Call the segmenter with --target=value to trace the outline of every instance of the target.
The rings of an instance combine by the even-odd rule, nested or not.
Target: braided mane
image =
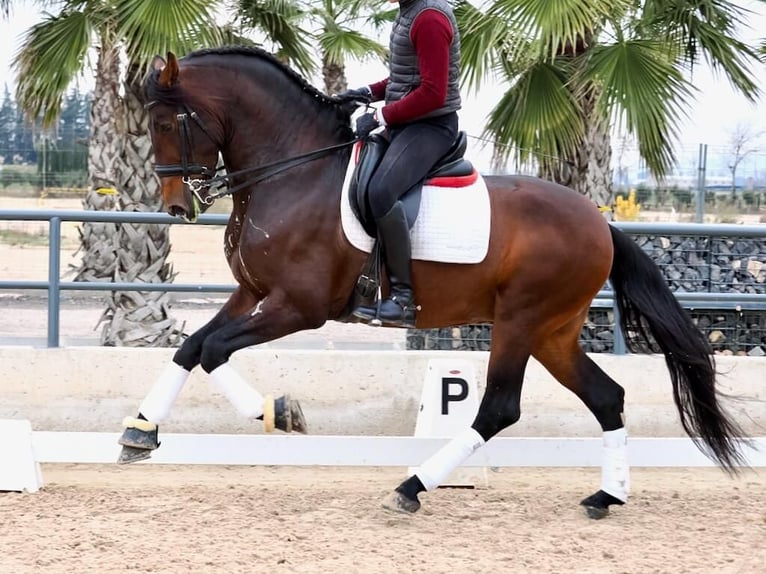
[[[294,81],[297,86],[320,102],[335,107],[339,107],[335,100],[312,85],[296,71],[267,51],[257,47],[243,46],[224,46],[226,47],[207,48],[194,51],[184,56],[183,60],[189,60],[208,55],[240,55],[262,59],[281,69],[286,75]]]
[[[336,129],[348,138],[352,134],[349,126],[350,118],[350,112],[348,108],[338,103],[332,98],[312,85],[297,72],[268,52],[260,48],[247,46],[226,46],[224,47],[208,48],[197,50],[183,56],[181,60],[186,62],[207,56],[226,56],[230,55],[243,56],[264,61],[281,71],[283,75],[325,111],[334,112],[334,121],[340,124]],[[153,70],[146,77],[144,81],[144,95],[147,102],[156,101],[171,105],[181,105],[185,103],[185,94],[182,87],[175,86],[165,87],[159,84],[159,70]]]
[[[302,76],[272,54],[263,49],[249,46],[224,46],[217,48],[205,48],[186,54],[181,60],[187,61],[206,56],[225,56],[229,55],[246,56],[263,60],[276,67],[300,89],[311,96],[314,100],[324,105],[331,106],[341,114],[341,118],[348,119],[349,115],[347,111],[332,98],[312,85]],[[159,71],[155,70],[147,75],[144,81],[144,90],[147,101],[157,100],[169,104],[182,104],[184,100],[184,93],[173,86],[167,88],[159,84]]]

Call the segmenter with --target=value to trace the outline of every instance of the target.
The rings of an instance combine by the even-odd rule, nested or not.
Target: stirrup
[[[382,323],[380,319],[380,311],[383,300],[380,283],[377,284],[376,296],[372,305],[359,305],[352,312],[352,316],[363,321],[368,325],[376,327],[382,326]]]
[[[379,317],[384,325],[408,328],[414,328],[416,323],[417,313],[420,309],[419,305],[415,304],[411,297],[409,300],[403,300],[395,295],[392,295],[381,304],[379,311]],[[388,306],[387,310],[384,308]]]

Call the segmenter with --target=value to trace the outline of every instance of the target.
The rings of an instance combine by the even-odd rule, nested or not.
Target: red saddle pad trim
[[[471,174],[463,176],[453,176],[437,177],[425,180],[425,184],[434,186],[455,188],[468,186],[474,184],[478,178],[478,173],[475,168]]]

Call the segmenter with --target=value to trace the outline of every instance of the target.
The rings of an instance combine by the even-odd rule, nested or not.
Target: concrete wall
[[[244,350],[233,355],[232,364],[263,394],[288,392],[301,401],[312,434],[412,435],[429,358],[464,358],[475,362],[480,394],[483,390],[488,354],[479,352],[316,351]],[[17,347],[0,347],[0,418],[30,418],[34,430],[119,431],[122,417],[133,414],[155,379],[173,355],[172,349],[136,349],[75,347],[56,349]],[[662,356],[618,356],[598,354],[592,356],[599,366],[625,388],[627,427],[632,436],[683,436],[672,399],[668,374]],[[523,396],[521,421],[502,434],[509,436],[598,436],[601,430],[587,409],[533,360],[527,371]],[[261,423],[242,419],[224,397],[212,390],[203,371],[196,369],[180,396],[162,432],[225,433],[261,433]],[[721,390],[747,399],[729,403],[729,407],[750,435],[766,435],[766,358],[732,357],[717,357]]]

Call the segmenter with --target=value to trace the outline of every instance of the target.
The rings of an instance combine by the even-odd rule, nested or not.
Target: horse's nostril
[[[169,214],[173,216],[180,217],[185,215],[185,211],[180,206],[174,205],[169,207],[169,211],[168,209]]]

